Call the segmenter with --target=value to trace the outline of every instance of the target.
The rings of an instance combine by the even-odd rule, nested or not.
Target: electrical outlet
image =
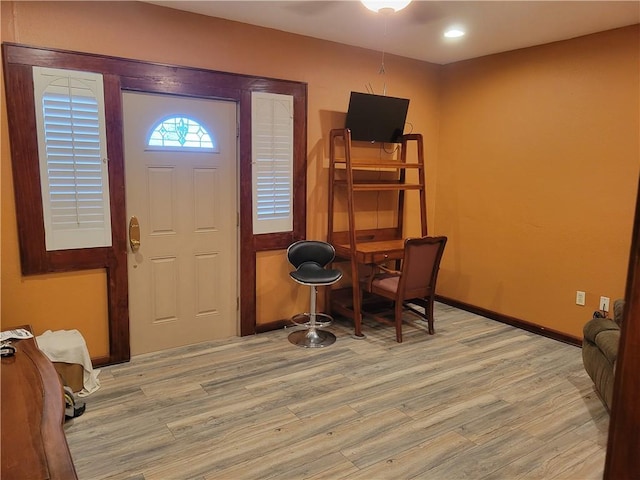
[[[586,295],[584,291],[577,291],[576,294],[576,304],[584,306],[585,305],[585,301]]]
[[[610,298],[608,297],[601,296],[600,299],[600,310],[607,312],[609,311],[610,302]]]

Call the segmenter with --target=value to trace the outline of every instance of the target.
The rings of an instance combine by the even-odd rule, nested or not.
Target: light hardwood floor
[[[101,369],[101,389],[86,399],[88,407],[84,415],[66,424],[66,434],[80,480],[263,479],[591,479],[602,478],[609,418],[582,366],[580,349],[438,303],[435,310],[435,336],[429,336],[419,321],[404,327],[404,343],[395,343],[394,327],[364,321],[365,340],[351,338],[349,324],[337,322],[330,328],[339,338],[331,347],[309,350],[288,343],[285,330],[134,357],[129,363]]]

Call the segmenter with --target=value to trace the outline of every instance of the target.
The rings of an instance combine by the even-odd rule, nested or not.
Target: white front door
[[[125,92],[123,96],[125,172],[127,221],[135,216],[139,222],[140,245],[136,253],[128,244],[129,312],[130,316],[131,354],[134,355],[238,335],[237,294],[237,183],[236,104],[231,102],[152,94]],[[156,145],[148,145],[151,136]],[[188,128],[199,124],[202,128]],[[212,140],[208,144],[206,132]]]

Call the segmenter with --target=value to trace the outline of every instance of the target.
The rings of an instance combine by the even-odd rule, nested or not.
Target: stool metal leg
[[[292,332],[288,337],[289,341],[293,344],[301,347],[312,348],[317,348],[331,345],[337,340],[333,333],[318,329],[316,320],[317,314],[316,309],[317,287],[313,286],[310,290],[310,303],[309,322],[305,325],[306,329]],[[327,314],[318,314],[323,317],[330,318]],[[331,322],[323,322],[322,325],[325,326]]]

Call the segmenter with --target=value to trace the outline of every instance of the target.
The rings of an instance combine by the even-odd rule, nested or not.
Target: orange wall
[[[385,59],[387,94],[411,99],[408,119],[415,131],[425,134],[430,233],[450,236],[439,282],[439,294],[555,329],[579,337],[582,325],[596,307],[599,294],[615,298],[623,295],[639,164],[638,151],[638,28],[634,27],[449,65],[445,67],[387,55]],[[379,93],[383,83],[378,74],[380,53],[140,3],[128,2],[0,2],[3,41],[308,82],[308,238],[326,237],[326,162],[329,130],[343,125],[350,90],[362,91],[369,81]],[[78,328],[86,337],[92,357],[107,354],[106,275],[98,271],[21,278],[20,274],[6,114],[3,101],[1,124],[2,326],[30,322],[38,334],[46,329]],[[257,255],[257,323],[268,323],[305,309],[309,294],[288,281],[284,252],[264,252]],[[587,308],[573,305],[577,289],[587,291]]]
[[[443,68],[435,227],[449,238],[439,281],[439,294],[580,337],[584,323],[598,307],[600,295],[619,299],[624,293],[640,161],[639,30],[637,25],[570,40],[452,64]],[[576,290],[586,291],[586,306],[575,306]]]
[[[381,94],[383,81],[378,75],[380,53],[140,3],[130,2],[0,2],[3,40],[31,45],[118,56],[157,62],[308,82],[308,238],[326,238],[326,163],[329,129],[343,126],[350,91],[364,91],[368,82]],[[47,329],[76,328],[82,331],[93,357],[105,355],[108,347],[105,276],[101,271],[22,278],[20,274],[6,114],[6,107],[2,106],[2,327],[27,322],[39,333]],[[413,123],[414,130],[425,134],[427,154],[434,158],[437,153],[438,84],[439,66],[388,55],[385,58],[387,94],[412,99],[407,120]],[[257,322],[264,323],[284,318],[305,309],[309,295],[288,279],[288,266],[283,252],[266,252],[258,254],[257,275]],[[435,186],[435,173],[429,183]]]

